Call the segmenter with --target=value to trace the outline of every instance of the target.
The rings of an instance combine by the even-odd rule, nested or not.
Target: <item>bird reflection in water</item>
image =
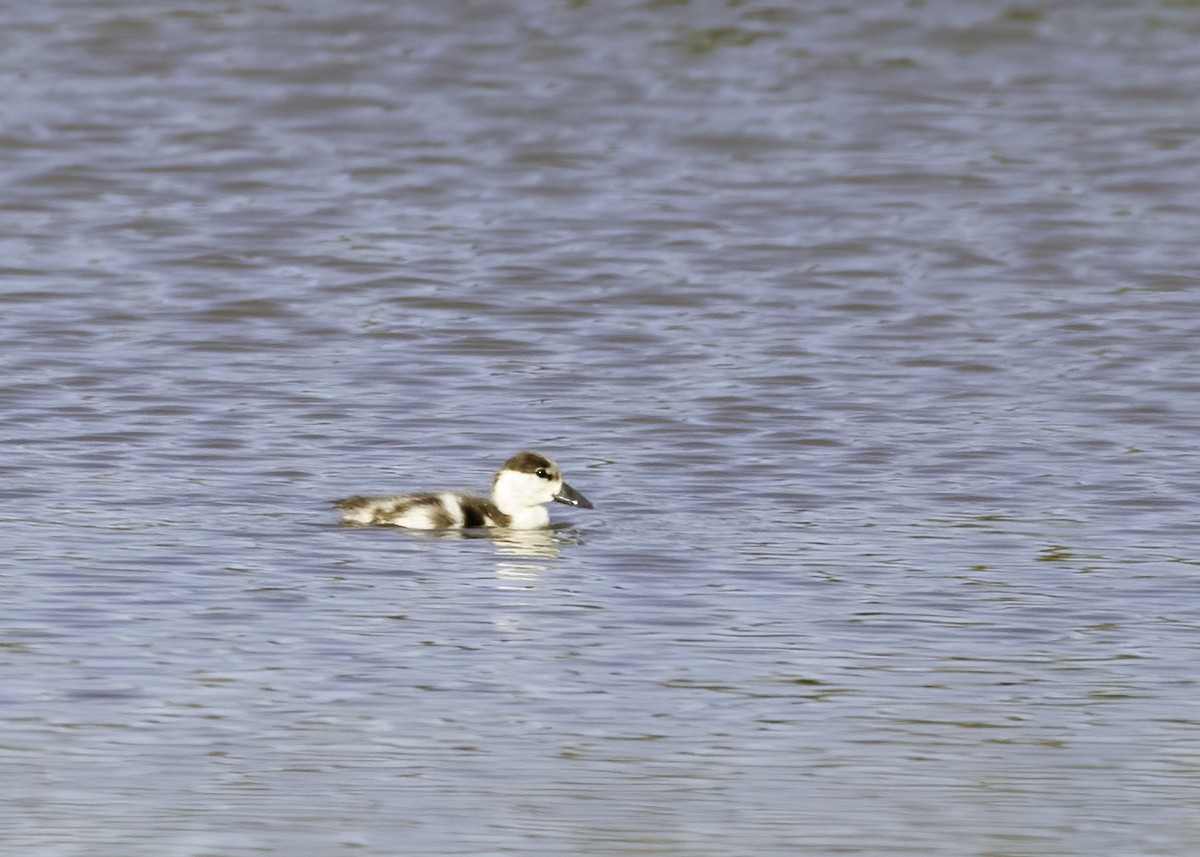
[[[459,530],[405,531],[411,537],[437,539],[486,539],[493,544],[497,556],[496,572],[499,577],[512,583],[531,584],[543,574],[549,572],[565,546],[583,544],[582,533],[565,526],[532,530],[521,530],[498,528]]]
[[[536,530],[496,530],[488,533],[500,558],[496,563],[496,572],[499,577],[512,583],[531,584],[551,568],[548,561],[556,560],[560,553],[560,542],[552,529]]]

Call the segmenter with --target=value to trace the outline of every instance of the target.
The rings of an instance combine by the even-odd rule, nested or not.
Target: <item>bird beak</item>
[[[559,492],[552,497],[553,501],[576,507],[590,509],[594,508],[592,503],[588,499],[564,482]]]

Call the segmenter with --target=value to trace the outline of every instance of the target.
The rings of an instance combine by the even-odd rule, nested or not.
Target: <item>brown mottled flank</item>
[[[372,514],[372,523],[388,523],[391,518],[407,511],[417,506],[433,504],[438,502],[438,496],[431,492],[422,492],[396,497],[394,502],[385,505],[382,502],[393,498],[387,497],[357,495],[337,500],[333,503],[337,508],[347,511],[352,511],[379,504]]]
[[[447,529],[456,526],[456,520],[452,514],[446,509],[444,505],[440,504],[430,512],[430,519],[435,528],[440,529]]]
[[[509,516],[503,513],[490,501],[470,495],[459,495],[460,504],[464,517],[464,528],[487,527],[489,518],[496,526],[505,527],[509,525],[511,520]]]
[[[405,513],[414,508],[422,506],[433,506],[440,505],[440,495],[434,492],[415,492],[396,497],[396,502],[388,506],[382,506],[374,511],[373,523],[380,524],[387,524],[394,518]]]
[[[357,495],[335,500],[334,507],[349,512],[373,506],[370,524],[389,524],[412,509],[431,505],[430,518],[435,527],[444,529],[458,526],[455,516],[445,507],[443,494],[436,492],[416,492],[393,497],[385,496]],[[464,519],[461,527],[468,528],[485,527],[491,525],[505,527],[511,523],[511,518],[499,510],[490,500],[467,494],[454,494]]]

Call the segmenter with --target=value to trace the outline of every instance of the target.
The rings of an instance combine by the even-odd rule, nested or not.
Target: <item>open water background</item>
[[[545,0],[186,2],[49,1],[3,7],[0,61],[0,852],[41,857],[249,857],[253,855],[883,855],[1031,857],[1200,854],[1200,527],[1196,515],[1200,401],[1200,6],[1193,2],[756,2]],[[554,456],[596,511],[553,510],[563,527],[518,539],[337,527],[327,499],[358,491],[485,486],[498,463],[527,446]]]

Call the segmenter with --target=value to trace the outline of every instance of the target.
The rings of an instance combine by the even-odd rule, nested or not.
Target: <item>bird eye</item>
[[[551,478],[549,474],[545,468],[540,468],[535,471],[535,475],[540,478],[549,480]]]

